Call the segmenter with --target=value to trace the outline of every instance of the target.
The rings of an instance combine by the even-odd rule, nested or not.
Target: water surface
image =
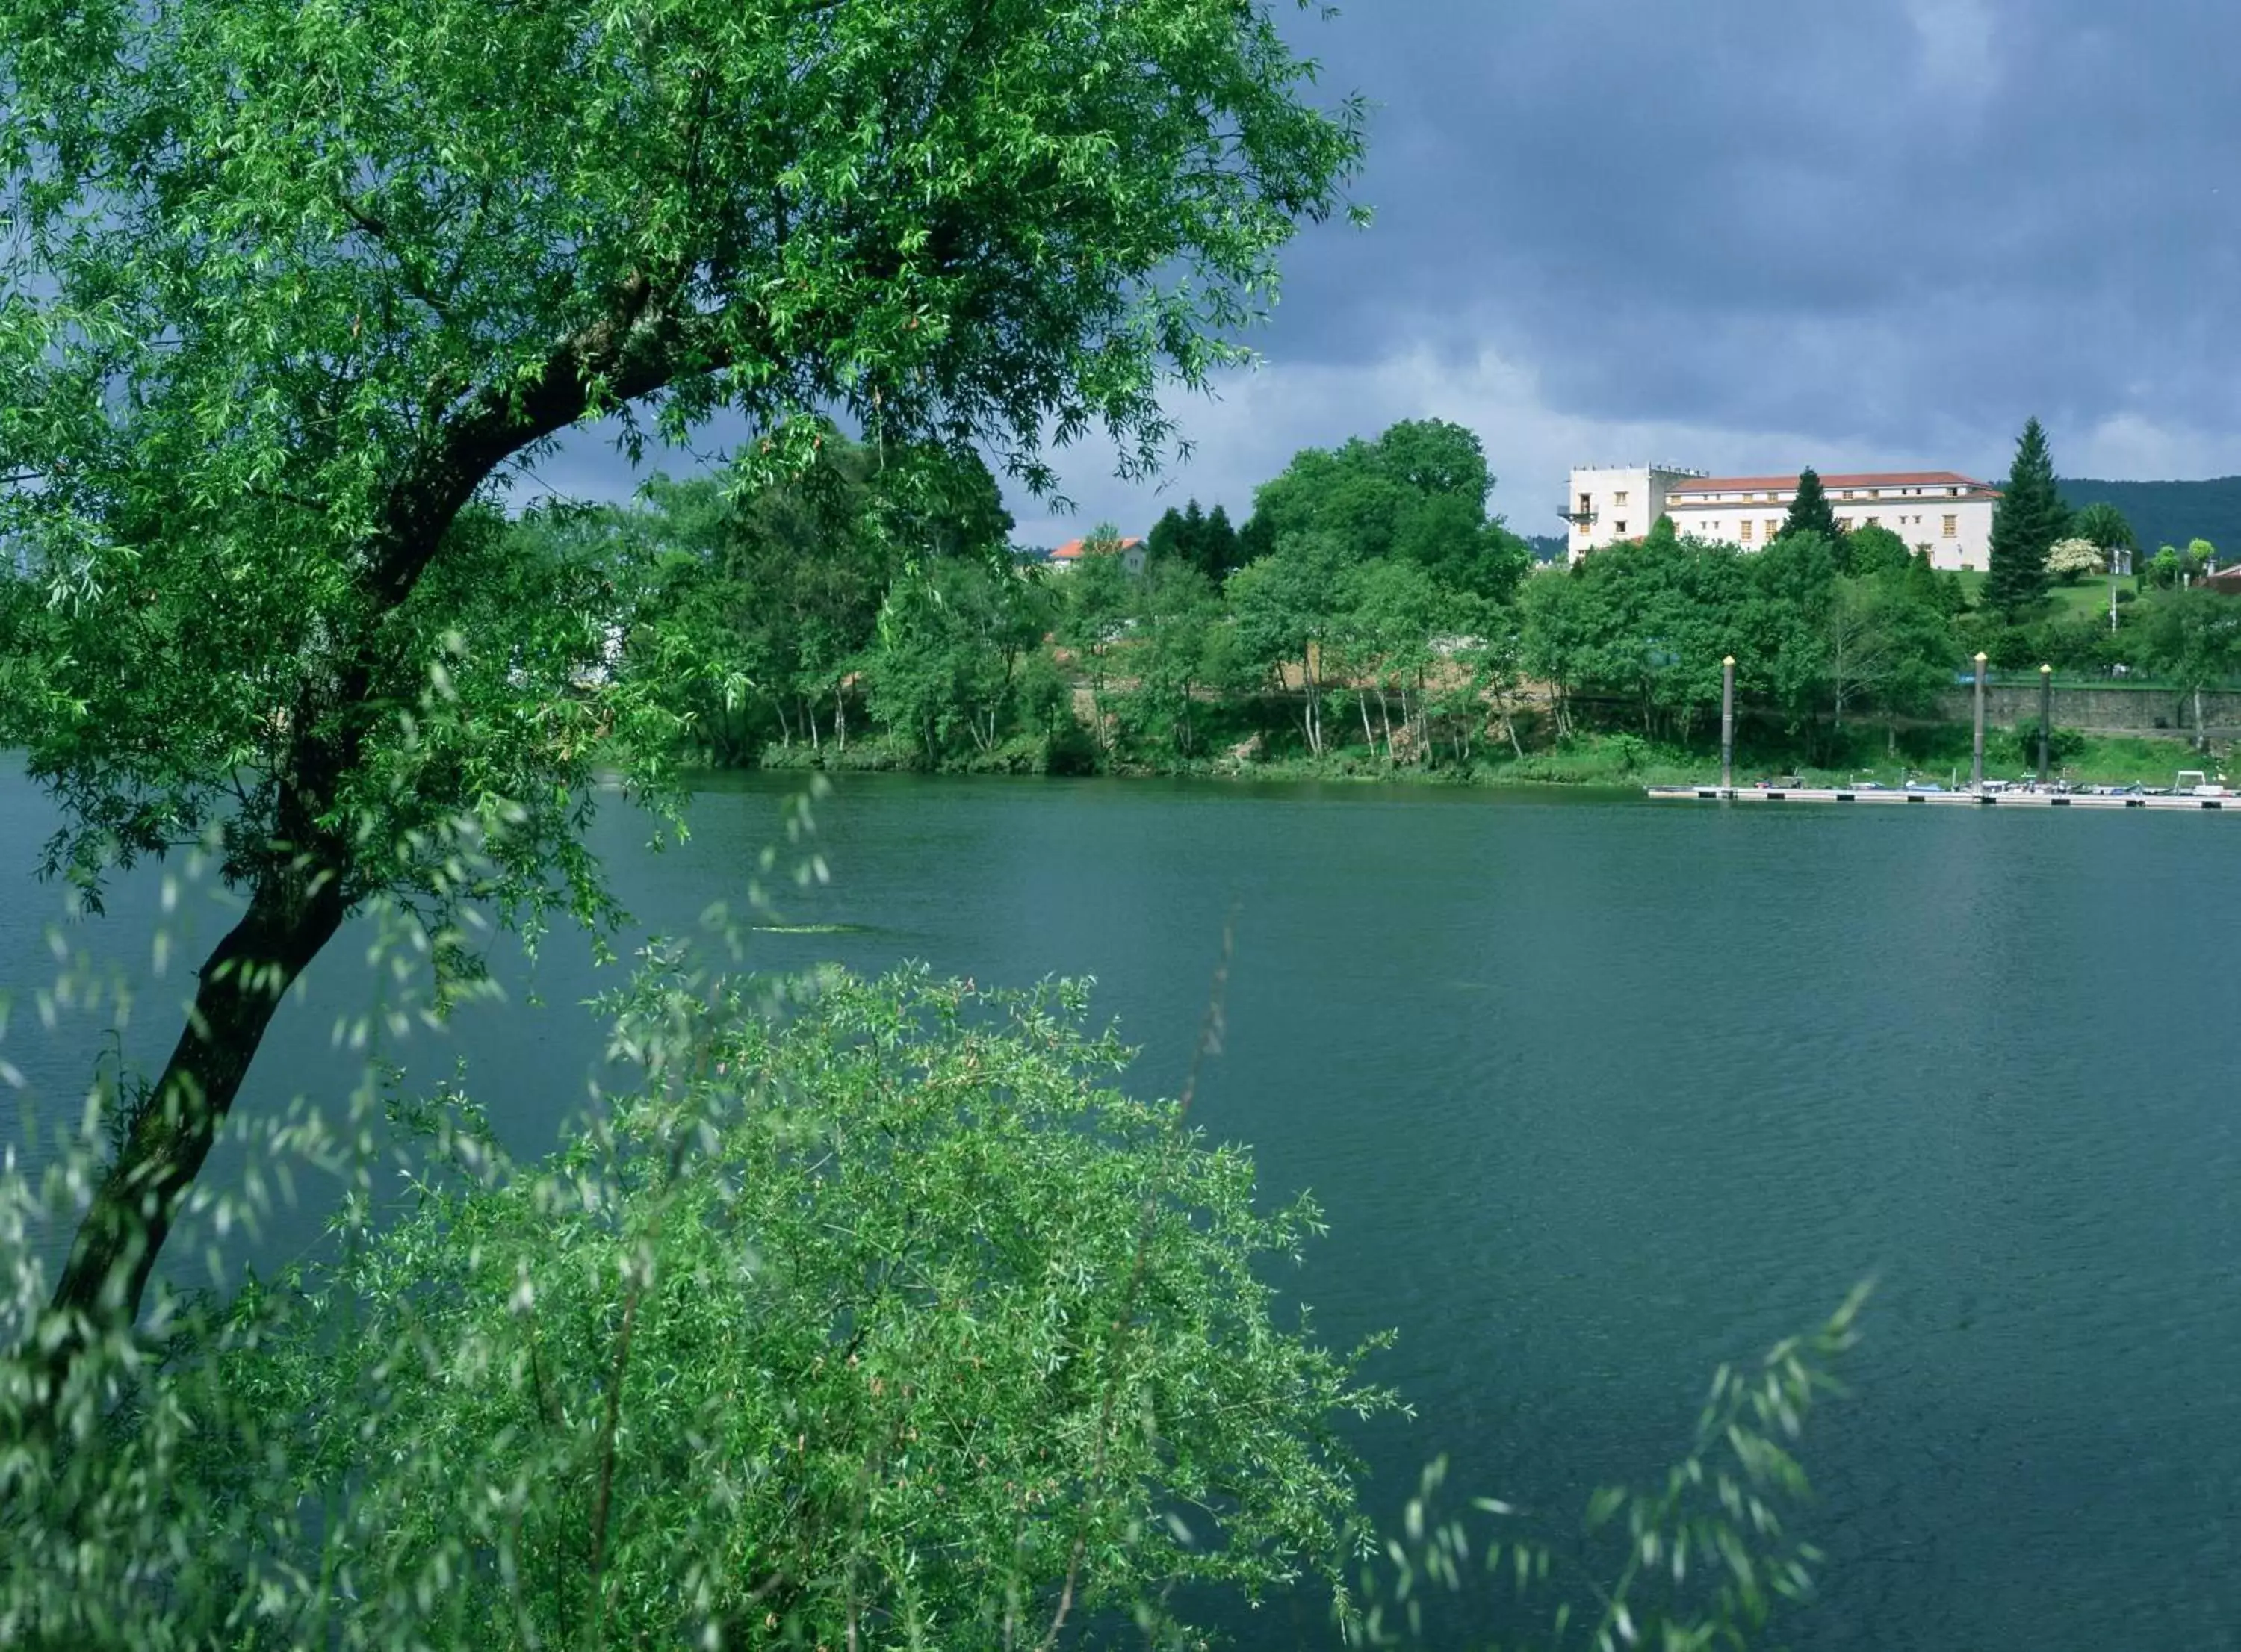
[[[1789,1624],[1801,1648],[2241,1647],[2241,1259],[2234,1071],[2241,1053],[2241,820],[2206,816],[1650,805],[1629,797],[1154,783],[958,781],[845,778],[819,820],[833,885],[792,899],[751,960],[774,967],[832,956],[867,969],[909,957],[987,982],[1087,973],[1143,1055],[1134,1082],[1171,1091],[1186,1067],[1227,912],[1238,912],[1227,1049],[1202,1087],[1198,1122],[1254,1147],[1268,1197],[1313,1188],[1333,1226],[1297,1281],[1334,1342],[1397,1325],[1401,1341],[1374,1367],[1419,1413],[1365,1436],[1380,1509],[1395,1508],[1426,1457],[1449,1453],[1455,1482],[1544,1511],[1550,1535],[1573,1532],[1589,1487],[1652,1473],[1681,1450],[1711,1368],[1818,1321],[1861,1277],[1880,1280],[1849,1399],[1817,1418],[1803,1453],[1823,1495],[1806,1523],[1831,1555],[1820,1602]],[[515,1002],[403,1047],[417,1080],[464,1060],[502,1129],[520,1147],[549,1145],[599,1060],[599,1030],[576,1005],[599,984],[578,941],[559,940],[530,979],[508,966]],[[625,900],[646,925],[687,928],[712,900],[739,901],[786,788],[754,778],[713,781],[697,800],[688,846],[647,856],[640,823],[610,811],[597,830]],[[348,1087],[357,1059],[330,1047],[335,1015],[370,999],[358,937],[321,960],[260,1060],[243,1110]],[[16,876],[0,883],[0,980],[43,980],[56,891]],[[4,1048],[50,1100],[82,1089],[85,1051],[19,1013]],[[83,939],[109,941],[144,974],[152,894],[138,883]],[[14,779],[0,783],[0,846],[23,867],[51,819]],[[127,1047],[159,1057],[177,971],[138,1013]],[[1260,1645],[1290,1646],[1299,1630],[1279,1611],[1253,1621]],[[268,1241],[300,1245],[317,1223],[306,1211]]]

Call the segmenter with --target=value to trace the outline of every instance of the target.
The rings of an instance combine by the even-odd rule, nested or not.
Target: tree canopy
[[[8,605],[9,651],[37,660],[37,687],[0,706],[0,740],[23,746],[67,818],[50,859],[92,885],[106,866],[222,833],[224,874],[247,905],[202,973],[194,1014],[92,1207],[57,1295],[68,1324],[130,1320],[165,1232],[284,992],[353,909],[377,897],[414,900],[441,933],[465,899],[600,913],[600,885],[575,835],[595,754],[658,793],[668,713],[627,671],[584,689],[619,614],[601,578],[568,564],[526,564],[478,512],[570,426],[613,415],[632,452],[732,409],[757,433],[744,457],[774,478],[806,470],[836,414],[881,441],[987,447],[1032,488],[1051,484],[1040,443],[1102,426],[1133,474],[1156,464],[1173,434],[1159,394],[1237,358],[1296,224],[1331,212],[1361,150],[1358,106],[1320,107],[1270,5],[1226,0],[786,0],[769,5],[394,0],[308,10],[288,0],[0,1],[0,528],[46,599]],[[495,886],[461,885],[440,827],[465,813],[505,873]]]
[[[1949,619],[1958,593],[1918,555],[1890,561],[1876,539],[1854,573],[1840,573],[1838,556],[1858,534],[1834,541],[1816,532],[1785,534],[1760,552],[1681,538],[1662,526],[1640,542],[1605,547],[1567,573],[1539,577],[1527,584],[1522,602],[1523,667],[1555,686],[1562,719],[1573,697],[1595,694],[1624,706],[1644,735],[1684,736],[1717,711],[1723,657],[1736,657],[1738,687],[1808,735],[1825,708],[1836,727],[1864,708],[1914,713],[1950,674],[1956,647]]]
[[[1258,556],[1277,547],[1289,534],[1314,533],[1330,536],[1336,553],[1358,563],[1396,557],[1416,563],[1442,585],[1486,599],[1505,600],[1533,564],[1530,548],[1485,511],[1495,482],[1476,433],[1442,419],[1397,422],[1373,442],[1355,438],[1336,449],[1307,449],[1296,454],[1283,473],[1256,489],[1254,512],[1241,549]]]

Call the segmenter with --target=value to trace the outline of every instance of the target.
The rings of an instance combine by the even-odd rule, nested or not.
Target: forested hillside
[[[2205,480],[2127,481],[2064,478],[2058,483],[2064,502],[2075,508],[2099,499],[2117,505],[2134,529],[2138,545],[2151,555],[2161,545],[2185,547],[2192,538],[2205,538],[2230,555],[2241,551],[2241,475]]]

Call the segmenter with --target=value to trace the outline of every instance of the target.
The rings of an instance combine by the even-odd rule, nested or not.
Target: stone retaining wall
[[[2051,692],[2054,726],[2103,733],[2193,732],[2193,696],[2179,690],[2120,687],[2057,687]],[[1986,685],[1987,723],[2002,726],[2037,721],[2039,690],[2034,682],[2004,682]],[[2231,738],[2241,726],[2241,692],[2205,690],[2201,698],[2203,719],[2212,738]],[[1942,720],[1966,724],[1973,719],[1973,689],[1957,686],[1941,696],[1937,714]]]

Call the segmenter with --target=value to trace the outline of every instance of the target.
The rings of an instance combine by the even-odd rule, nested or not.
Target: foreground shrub
[[[652,972],[618,1005],[616,1047],[644,1075],[579,1141],[532,1173],[513,1171],[463,1096],[418,1111],[438,1150],[391,1221],[346,1210],[333,1261],[244,1291],[95,1436],[17,1472],[18,1515],[49,1497],[46,1522],[7,1561],[15,1635],[158,1642],[208,1629],[241,1644],[1028,1646],[1103,1612],[1170,1631],[1166,1590],[1202,1583],[1254,1595],[1347,1558],[1354,1463],[1330,1432],[1335,1418],[1391,1404],[1280,1316],[1264,1274],[1318,1227],[1312,1205],[1256,1214],[1249,1158],[1187,1134],[1176,1104],[1137,1102],[1107,1087],[1127,1052],[1084,1031],[1077,986],[999,995],[909,971],[872,984],[835,972],[812,983],[783,1017],[753,1013],[737,985],[699,996],[684,977]]]

